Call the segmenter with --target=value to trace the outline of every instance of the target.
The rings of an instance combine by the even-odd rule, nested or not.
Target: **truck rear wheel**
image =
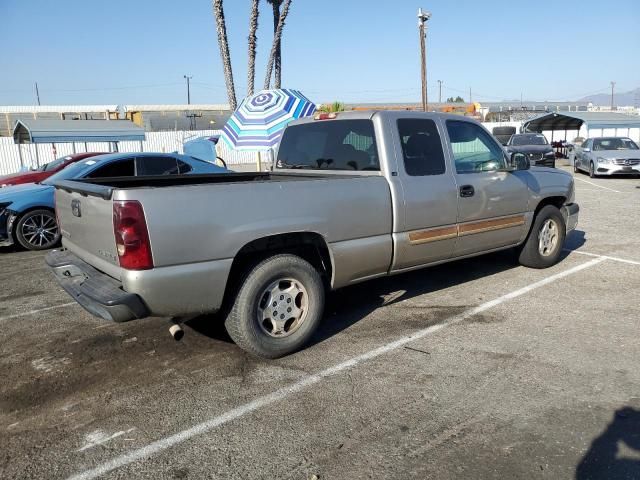
[[[561,254],[566,234],[566,226],[563,218],[558,208],[552,205],[547,205],[540,210],[534,220],[533,225],[525,242],[520,248],[519,255],[519,262],[524,266],[532,268],[546,268],[552,266],[557,263]]]
[[[298,256],[289,254],[279,254],[266,259],[251,268],[239,289],[225,321],[227,332],[237,345],[246,351],[254,355],[267,358],[277,358],[296,351],[307,343],[321,321],[324,305],[324,288],[320,275],[312,265]]]

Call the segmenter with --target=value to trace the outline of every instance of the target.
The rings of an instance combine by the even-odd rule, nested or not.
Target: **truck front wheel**
[[[227,332],[237,345],[246,351],[254,355],[267,358],[277,358],[298,350],[307,343],[321,321],[324,305],[324,287],[320,275],[312,265],[298,256],[289,254],[279,254],[266,259],[250,269],[238,291],[230,311],[225,321]]]
[[[558,208],[552,205],[546,205],[539,211],[534,220],[533,225],[525,242],[520,248],[519,255],[519,261],[522,265],[533,268],[547,268],[557,263],[561,254],[566,234],[566,228],[564,220]]]

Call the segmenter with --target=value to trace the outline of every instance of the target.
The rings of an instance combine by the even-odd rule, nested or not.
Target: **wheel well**
[[[295,232],[264,237],[250,242],[242,247],[234,257],[228,278],[223,303],[227,304],[231,294],[235,292],[243,280],[245,275],[251,267],[263,260],[274,255],[286,253],[297,255],[309,262],[321,275],[326,286],[330,285],[332,274],[332,264],[328,246],[325,240],[320,234],[311,232]]]
[[[535,211],[534,218],[542,208],[548,205],[552,205],[559,209],[564,205],[566,201],[566,197],[562,196],[554,196],[550,197],[547,197],[541,200],[537,206]]]

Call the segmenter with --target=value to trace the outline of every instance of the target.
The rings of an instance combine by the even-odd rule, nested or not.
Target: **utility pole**
[[[192,79],[194,77],[192,76],[183,75],[183,76],[186,80],[187,90],[187,103],[189,104],[191,103],[190,98],[190,79]]]
[[[426,55],[426,22],[431,18],[431,12],[423,12],[422,8],[418,8],[418,23],[420,40],[421,60],[421,82],[422,104],[423,111],[427,111],[428,106],[427,87],[427,78]]]
[[[441,80],[437,80],[439,84],[439,103],[442,103],[442,85],[443,81]]]
[[[472,91],[470,86],[469,88],[469,103],[473,103],[472,96]]]
[[[610,82],[611,86],[611,111],[615,110],[614,109],[614,89],[616,82],[614,81],[612,81]]]
[[[41,105],[39,93],[38,84],[39,83],[35,82],[35,91],[36,95],[37,103],[39,106]]]

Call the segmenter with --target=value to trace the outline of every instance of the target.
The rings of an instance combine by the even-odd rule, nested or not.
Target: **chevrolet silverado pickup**
[[[499,143],[478,122],[456,115],[401,111],[373,111],[320,114],[289,123],[283,134],[271,172],[192,175],[188,176],[86,179],[56,182],[56,207],[64,249],[49,252],[47,262],[61,286],[85,309],[103,319],[120,322],[151,316],[178,318],[219,311],[230,337],[242,348],[257,356],[276,358],[301,348],[309,340],[322,318],[325,292],[362,281],[504,249],[516,249],[520,264],[534,268],[552,267],[559,259],[566,234],[577,226],[578,216],[572,176],[561,170],[531,166],[522,154],[507,155]]]

